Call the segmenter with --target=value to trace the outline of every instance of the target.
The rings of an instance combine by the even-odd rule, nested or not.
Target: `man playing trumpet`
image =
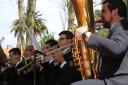
[[[3,81],[2,79],[3,83],[2,85],[17,85],[19,77],[18,72],[17,74],[17,69],[21,67],[22,66],[21,61],[21,52],[19,48],[13,48],[9,50],[9,57],[8,61],[9,65],[8,65],[7,69],[4,70],[2,74],[2,76],[1,74]]]

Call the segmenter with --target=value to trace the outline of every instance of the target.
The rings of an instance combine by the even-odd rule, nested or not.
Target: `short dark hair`
[[[13,48],[9,50],[9,53],[12,52],[15,54],[13,55],[21,55],[21,52],[19,48]]]
[[[126,18],[127,16],[127,7],[123,0],[107,0],[103,1],[103,4],[107,3],[108,1],[109,5],[108,7],[110,10],[111,11],[117,8],[118,10],[118,12],[119,16],[124,17]]]
[[[49,44],[51,46],[59,45],[57,44],[59,43],[55,40],[54,39],[50,39],[51,40],[47,40],[45,43],[45,44]]]
[[[27,46],[25,50],[30,52],[34,50],[34,46],[32,45],[28,45],[30,46]]]
[[[74,36],[74,34],[70,31],[61,31],[59,34],[59,36],[63,34],[65,34],[67,38],[68,38],[72,39]]]

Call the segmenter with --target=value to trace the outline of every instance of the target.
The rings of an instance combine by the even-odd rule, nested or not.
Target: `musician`
[[[80,72],[78,71],[74,68],[70,66],[69,65],[66,60],[65,61],[63,54],[63,50],[61,53],[59,47],[56,47],[58,48],[52,50],[56,50],[57,50],[46,57],[48,57],[52,56],[52,58],[50,58],[48,62],[42,64],[43,68],[42,71],[42,75],[44,78],[44,83],[42,84],[47,85],[69,85],[71,83],[82,79],[81,76]],[[46,48],[48,49],[49,48],[53,48],[51,47],[57,46],[58,42],[52,39],[48,40],[45,44]],[[59,49],[58,51],[57,49]]]
[[[36,74],[35,76],[34,70],[36,70],[36,68],[34,68],[34,56],[35,58],[34,53],[35,49],[34,49],[33,45],[28,45],[30,46],[27,46],[23,53],[23,57],[24,55],[23,60],[24,66],[26,66],[30,63],[33,63],[21,71],[21,74],[22,72],[24,73],[20,75],[20,77],[18,81],[18,84],[16,85],[34,85],[35,81],[34,83],[35,80],[37,84],[37,79],[38,81]]]
[[[65,56],[62,55],[64,54],[60,52],[56,52],[52,55],[54,56],[54,61],[58,62],[59,63],[57,71],[58,72],[56,76],[55,74],[56,78],[56,82],[52,85],[68,85],[76,81],[82,80],[82,77],[80,72],[73,67],[69,66],[69,65],[65,59]]]
[[[40,85],[53,85],[56,79],[56,76],[54,76],[58,73],[56,69],[57,68],[57,64],[58,63],[54,62],[53,54],[51,53],[52,54],[48,54],[45,56],[44,57],[45,62],[43,61],[40,63],[37,62],[36,64],[38,65],[35,67],[40,67],[40,76],[41,74],[40,81]],[[55,47],[59,44],[58,43],[56,40],[52,39],[48,40],[45,42],[45,45],[42,51],[46,53],[54,50],[59,48],[57,46],[57,48]],[[51,48],[54,47],[55,49]]]
[[[106,26],[110,28],[110,32],[107,38],[107,39],[96,35],[90,32],[88,32],[87,27],[84,26],[77,29],[76,34],[76,39],[79,40],[81,40],[83,36],[85,38],[83,38],[88,44],[88,46],[99,51],[100,51],[100,68],[99,72],[98,79],[90,79],[82,81],[77,82],[70,85],[127,85],[128,83],[128,25],[126,20],[127,12],[127,8],[123,0],[105,0],[103,3],[101,15],[102,18],[104,23],[104,26]]]
[[[2,74],[3,84],[1,85],[16,85],[19,77],[17,73],[17,67],[18,69],[21,65],[20,66],[21,58],[21,52],[19,48],[13,48],[9,50],[9,65],[10,63],[9,68],[8,66],[6,70],[4,70],[4,72]]]
[[[72,40],[74,36],[72,32],[70,31],[62,31],[59,33],[59,37],[58,42],[61,48],[62,47],[68,45],[72,43]],[[74,64],[72,54],[72,50],[71,46],[67,46],[63,51],[65,60],[66,60],[69,65],[69,66],[74,67]]]
[[[31,61],[31,59],[35,58],[34,57],[34,53],[35,49],[34,49],[33,45],[29,45],[29,47],[28,45],[23,53],[23,54],[25,61],[28,61],[28,62]],[[27,62],[26,62],[26,63],[27,63]]]
[[[58,41],[57,41],[53,39],[50,39],[45,42],[44,50],[43,48],[44,53],[48,54],[47,53],[54,50],[58,48],[57,44],[58,46]],[[51,54],[49,54],[45,56],[45,61],[49,61],[54,59],[53,58]]]

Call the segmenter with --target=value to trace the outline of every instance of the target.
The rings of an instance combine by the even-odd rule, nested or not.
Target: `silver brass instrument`
[[[30,66],[35,62],[30,62],[26,64],[24,62],[25,65],[23,67],[19,68],[17,68],[17,71],[18,75],[21,75],[21,71],[23,74],[29,73],[27,72],[30,72],[30,67],[28,66]]]
[[[68,47],[73,45],[73,43],[69,44],[68,44],[64,46],[60,47],[54,49],[49,52],[44,53],[47,55],[48,55],[55,52],[60,51],[60,53],[63,53],[63,50]]]
[[[73,43],[60,47],[59,46],[59,45],[54,46],[50,48],[43,51],[38,51],[36,54],[36,60],[32,59],[31,61],[27,63],[22,67],[18,69],[17,70],[17,71],[20,76],[20,73],[24,71],[26,69],[30,67],[32,67],[30,66],[37,62],[41,62],[42,63],[47,62],[49,61],[45,58],[49,57],[47,56],[54,53],[59,53],[64,54],[63,51],[64,49],[68,47],[73,45]]]

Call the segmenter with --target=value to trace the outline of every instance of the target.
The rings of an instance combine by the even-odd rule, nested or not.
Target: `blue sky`
[[[15,46],[16,44],[16,38],[14,37],[14,33],[10,33],[10,30],[14,20],[18,18],[17,4],[17,0],[0,0],[0,10],[1,8],[0,13],[0,40],[3,35],[5,38],[3,42],[2,41],[2,46],[5,47],[8,45],[12,45]],[[46,25],[51,33],[54,33],[57,38],[58,33],[61,31],[62,31],[62,25],[60,17],[60,13],[61,9],[58,8],[53,1],[47,0],[37,0],[37,7],[36,11],[40,11],[40,12],[42,15],[43,13],[42,18],[46,20],[46,22],[45,20]],[[23,0],[25,1],[27,0]]]

